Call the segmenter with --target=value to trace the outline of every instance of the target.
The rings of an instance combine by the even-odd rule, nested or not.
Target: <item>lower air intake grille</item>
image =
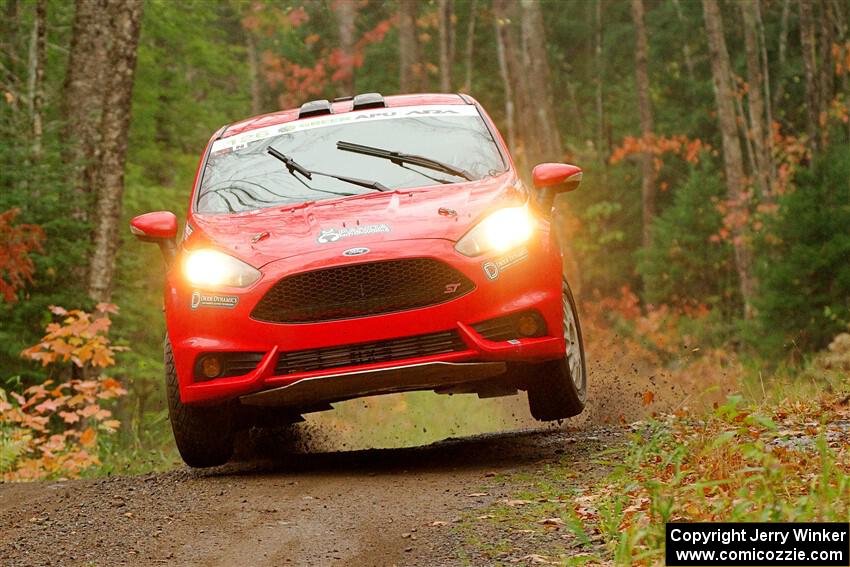
[[[474,289],[474,283],[453,267],[432,258],[412,258],[405,259],[345,265],[296,274],[282,279],[272,287],[254,309],[251,315],[253,319],[279,323],[305,323],[359,317],[418,308],[441,303],[460,297]]]
[[[260,352],[225,352],[223,353],[207,353],[198,357],[195,363],[194,371],[195,381],[203,381],[217,378],[239,376],[247,374],[254,371],[266,353]],[[209,356],[216,356],[221,362],[221,373],[213,378],[204,375],[202,368],[203,360]]]
[[[515,339],[524,338],[541,337],[547,335],[547,330],[545,321],[537,311],[527,311],[490,319],[471,326],[484,338],[491,341],[505,341]],[[522,317],[532,317],[536,325],[530,332],[523,333],[520,321]]]
[[[467,347],[455,330],[368,343],[363,343],[281,353],[276,365],[275,374],[280,375],[329,369],[333,368],[395,361],[418,357],[464,351]]]

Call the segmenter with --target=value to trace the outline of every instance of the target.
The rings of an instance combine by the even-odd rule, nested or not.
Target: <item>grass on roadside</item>
[[[596,481],[576,478],[573,459],[543,469],[531,479],[512,479],[522,489],[515,492],[516,501],[507,500],[483,512],[483,517],[512,533],[526,533],[524,553],[542,554],[537,563],[574,564],[586,563],[663,564],[665,521],[848,521],[850,517],[850,397],[845,393],[823,394],[817,397],[752,404],[735,395],[704,416],[672,415],[632,426],[628,443],[596,455],[596,465],[613,471]]]

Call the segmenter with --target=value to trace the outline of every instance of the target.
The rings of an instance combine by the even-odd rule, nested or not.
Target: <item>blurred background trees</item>
[[[585,301],[634,292],[645,308],[708,309],[702,339],[749,355],[797,361],[821,347],[850,323],[850,115],[850,7],[841,0],[287,0],[263,2],[248,0],[2,0],[0,42],[0,377],[20,376],[21,389],[45,378],[20,352],[40,339],[52,305],[91,310],[100,301],[122,306],[111,330],[114,344],[132,347],[113,370],[129,391],[116,411],[130,437],[158,431],[164,416],[161,391],[161,265],[156,248],[138,245],[125,230],[127,218],[152,209],[185,210],[199,154],[211,134],[220,126],[247,116],[297,106],[307,100],[367,92],[463,91],[481,100],[505,134],[524,177],[538,161],[568,161],[586,169],[584,187],[561,201],[558,220],[573,277]]]

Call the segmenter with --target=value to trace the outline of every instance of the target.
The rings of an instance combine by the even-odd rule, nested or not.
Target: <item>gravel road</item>
[[[205,471],[182,469],[158,474],[77,481],[0,485],[0,561],[4,566],[43,565],[200,565],[205,566],[264,565],[459,565],[461,553],[475,564],[475,551],[452,529],[463,515],[510,495],[499,474],[533,470],[546,462],[574,455],[578,462],[592,451],[616,441],[617,428],[587,427],[578,432],[561,429],[513,432],[450,440],[418,448],[301,454],[284,458],[247,461]]]

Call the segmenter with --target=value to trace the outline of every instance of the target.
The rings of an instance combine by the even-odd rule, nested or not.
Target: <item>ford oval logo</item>
[[[365,254],[371,251],[370,249],[365,247],[359,247],[355,248],[351,248],[344,251],[343,254],[345,256],[357,256]]]

